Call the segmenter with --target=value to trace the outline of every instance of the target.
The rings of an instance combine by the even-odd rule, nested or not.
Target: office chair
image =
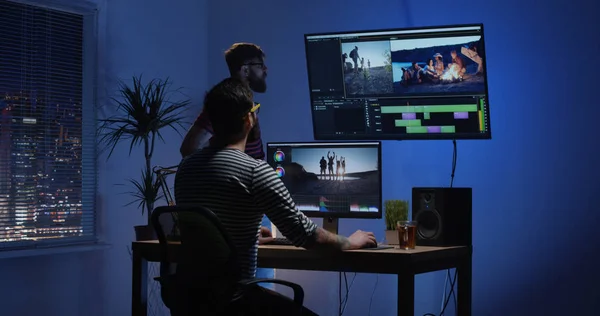
[[[243,307],[240,303],[245,294],[245,289],[259,283],[273,283],[288,286],[293,290],[293,298],[294,304],[300,312],[303,306],[304,292],[300,285],[288,281],[272,279],[258,279],[242,280],[235,247],[228,234],[215,214],[205,207],[199,206],[181,206],[173,205],[157,207],[151,215],[151,222],[156,231],[161,248],[161,276],[156,278],[161,284],[161,296],[165,304],[171,311],[172,315],[244,315]],[[165,231],[173,232],[173,225],[177,225],[181,247],[178,263],[175,270],[169,262],[172,255],[169,251],[168,243],[173,240],[172,236],[166,236]]]

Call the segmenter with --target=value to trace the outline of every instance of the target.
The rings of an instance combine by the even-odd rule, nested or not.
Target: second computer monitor
[[[305,40],[309,88],[315,140],[394,140],[437,139],[491,139],[491,132],[484,33],[483,24],[469,24],[378,30],[371,30],[306,34]]]
[[[289,191],[298,209],[310,217],[335,218],[381,218],[382,214],[381,142],[307,142],[305,143],[267,143],[267,161],[274,168]]]

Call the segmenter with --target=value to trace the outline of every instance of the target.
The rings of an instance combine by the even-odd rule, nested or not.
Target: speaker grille
[[[421,239],[434,239],[438,237],[441,232],[442,228],[442,220],[439,214],[436,210],[421,210],[417,215],[415,220],[417,221],[417,233]]]

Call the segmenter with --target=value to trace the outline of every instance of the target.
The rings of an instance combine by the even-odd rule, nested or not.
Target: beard
[[[266,92],[267,88],[266,79],[266,75],[265,75],[261,78],[255,75],[251,75],[248,79],[248,84],[251,89],[255,92],[258,93],[262,93]]]

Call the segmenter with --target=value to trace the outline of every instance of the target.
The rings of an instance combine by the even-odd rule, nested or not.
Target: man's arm
[[[320,227],[317,227],[314,234],[314,238],[307,240],[307,242],[302,246],[307,249],[327,249],[348,250],[353,249],[350,241],[347,237],[339,235],[334,234]]]
[[[205,115],[201,114],[196,120],[185,136],[183,141],[180,147],[180,154],[185,157],[193,153],[197,149],[201,146],[204,146],[205,143],[209,141],[212,136],[210,124],[209,120]]]
[[[349,238],[331,233],[319,227],[301,212],[297,210],[288,190],[271,167],[262,161],[255,170],[252,187],[252,193],[257,205],[262,209],[264,209],[266,214],[282,233],[287,238],[296,246],[311,249],[335,249],[339,250],[358,249],[363,247],[370,242],[367,237],[373,234],[358,231]]]
[[[180,147],[180,152],[183,158],[187,156],[194,152],[194,150],[198,147],[200,140],[200,135],[203,129],[198,126],[195,123],[188,131],[184,138],[184,139]]]
[[[318,227],[314,235],[314,239],[309,240],[303,247],[307,249],[326,249],[347,250],[360,249],[370,245],[375,246],[377,243],[375,235],[371,232],[367,232],[359,230],[354,233],[349,237],[334,234],[329,232],[322,228]]]

